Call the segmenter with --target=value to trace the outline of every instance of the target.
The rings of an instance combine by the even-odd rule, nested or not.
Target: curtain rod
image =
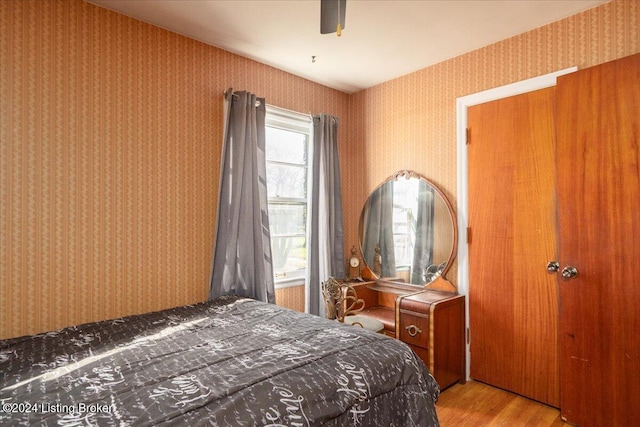
[[[223,95],[226,96],[228,92],[227,90],[223,90]],[[233,93],[232,92],[232,96],[237,98],[238,96],[237,94]]]
[[[312,120],[317,117],[320,117],[320,114],[315,114],[315,115],[310,112],[306,113],[301,113],[301,112],[288,109],[282,107],[276,106],[266,103],[266,107],[267,107],[285,112],[292,113],[290,114],[304,115],[309,116]],[[239,96],[233,92],[232,96],[237,98]],[[224,90],[223,93],[226,96],[228,92],[227,90]],[[332,119],[335,121],[335,118]],[[259,104],[255,105],[258,106]],[[257,103],[259,102],[258,100]]]
[[[259,107],[261,105],[261,101],[258,99],[256,99],[255,103],[255,107]],[[223,94],[226,98],[228,92],[229,91],[225,90],[224,89]],[[238,95],[234,93],[231,93],[232,97],[237,98],[238,98]]]

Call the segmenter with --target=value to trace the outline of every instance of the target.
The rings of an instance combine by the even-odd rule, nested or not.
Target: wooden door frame
[[[529,92],[540,89],[555,86],[557,77],[577,71],[578,67],[574,66],[555,72],[461,97],[456,99],[457,119],[457,217],[458,234],[457,257],[458,267],[457,276],[458,292],[465,296],[465,330],[469,332],[469,270],[468,249],[466,240],[468,223],[468,163],[466,139],[467,119],[467,109],[471,106]],[[467,339],[465,348],[466,354],[466,378],[469,379],[470,361],[469,343]]]

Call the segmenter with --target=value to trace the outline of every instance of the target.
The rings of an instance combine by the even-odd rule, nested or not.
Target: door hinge
[[[468,245],[469,243],[470,245],[472,236],[471,233],[471,229],[472,228],[468,227],[466,229],[466,241]]]
[[[466,342],[469,346],[470,344],[470,330],[467,326],[466,331]]]
[[[469,145],[470,143],[470,128],[466,128],[466,142],[465,140],[466,145]]]

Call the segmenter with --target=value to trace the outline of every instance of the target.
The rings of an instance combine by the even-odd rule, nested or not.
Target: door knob
[[[547,272],[550,274],[555,273],[559,271],[560,267],[559,263],[556,261],[549,261],[547,265]]]
[[[562,276],[565,280],[569,280],[574,278],[578,275],[578,270],[574,267],[570,266],[566,266],[562,271]]]

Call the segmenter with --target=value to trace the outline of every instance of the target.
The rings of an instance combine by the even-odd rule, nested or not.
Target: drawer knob
[[[422,333],[422,330],[416,326],[412,324],[413,325],[406,326],[405,328],[410,336],[415,337],[418,333]]]
[[[570,266],[566,266],[562,271],[561,273],[564,280],[569,280],[575,278],[578,274],[578,270],[574,267]]]

